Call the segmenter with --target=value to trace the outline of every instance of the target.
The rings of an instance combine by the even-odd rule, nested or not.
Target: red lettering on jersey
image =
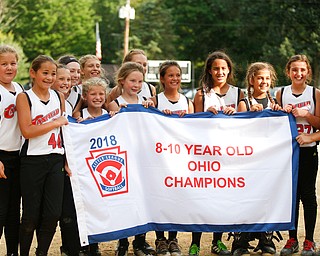
[[[10,119],[14,117],[14,114],[16,110],[16,106],[14,104],[10,104],[7,108],[5,108],[4,112],[4,116],[5,118]]]
[[[41,115],[36,116],[32,121],[32,124],[35,125],[39,125],[56,116],[58,116],[59,112],[59,108],[55,109],[55,110],[50,112],[46,115],[45,116]]]
[[[301,108],[306,106],[310,106],[311,104],[311,102],[309,101],[305,101],[307,102],[296,103],[298,104],[293,105],[293,108]]]

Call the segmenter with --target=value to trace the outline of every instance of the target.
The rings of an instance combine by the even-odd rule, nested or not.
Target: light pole
[[[134,19],[135,17],[135,12],[134,8],[131,8],[130,5],[130,0],[127,0],[126,5],[121,7],[119,11],[119,18],[124,19],[125,19],[125,23],[124,42],[124,56],[128,53],[129,43],[129,33],[130,19]]]

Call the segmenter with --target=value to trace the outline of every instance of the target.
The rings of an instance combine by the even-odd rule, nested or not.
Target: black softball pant
[[[28,256],[35,229],[37,236],[37,254],[42,255],[47,255],[50,245],[56,230],[57,223],[60,217],[62,208],[62,203],[64,180],[64,156],[59,154],[49,154],[51,155],[29,156],[21,157],[20,179],[22,199],[22,218],[20,228],[20,256]]]
[[[7,255],[16,254],[18,253],[19,232],[20,214],[20,188],[19,173],[20,163],[19,152],[8,152],[0,150],[0,161],[4,164],[5,172],[7,179],[1,178],[0,181],[0,239],[4,229],[7,251]]]
[[[301,199],[303,207],[304,212],[305,234],[305,239],[313,241],[314,232],[315,228],[317,213],[316,185],[316,181],[318,168],[318,157],[317,146],[313,147],[301,147],[300,150],[299,161],[298,184],[297,188],[296,209],[295,230],[290,230],[289,233],[290,238],[295,238],[297,241],[297,232],[299,213],[299,204]]]

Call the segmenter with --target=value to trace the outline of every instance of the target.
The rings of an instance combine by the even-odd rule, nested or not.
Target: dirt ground
[[[212,239],[212,233],[203,233],[201,241],[201,247],[200,256],[206,256],[211,255],[210,251],[210,247]],[[182,249],[182,254],[186,256],[187,255],[191,240],[191,233],[181,232],[177,234],[178,236],[179,243]],[[48,255],[53,256],[60,255],[60,251],[59,249],[61,244],[60,231],[58,226],[56,234],[50,248]],[[103,256],[108,256],[115,255],[116,241],[109,242],[105,242],[100,244],[100,249]],[[300,212],[300,218],[298,230],[299,239],[300,249],[304,240],[304,225],[301,216],[302,215]],[[320,247],[320,209],[318,209],[318,222],[316,226],[315,235],[314,234],[315,241]],[[277,247],[278,254],[284,245],[288,237],[286,232],[281,232],[284,240],[279,242],[274,241]],[[0,240],[0,256],[6,255],[4,236]],[[150,244],[154,246],[155,236],[155,232],[149,232],[147,235],[147,240]],[[227,241],[227,233],[225,233],[223,239],[228,248],[231,249],[231,245],[232,239],[229,241]],[[318,195],[320,194],[320,173],[317,179],[317,187]],[[134,255],[132,249],[132,238],[130,238],[129,256]],[[31,256],[35,253],[36,242],[35,239],[32,245]],[[318,202],[318,206],[320,206],[320,197],[318,196]],[[254,241],[251,245],[255,245]]]

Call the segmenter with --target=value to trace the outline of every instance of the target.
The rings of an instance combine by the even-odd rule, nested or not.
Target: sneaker
[[[291,254],[295,253],[299,251],[299,246],[298,241],[293,238],[290,238],[287,242],[283,249],[281,250],[280,255],[282,256],[293,255]]]
[[[116,248],[115,256],[127,256],[128,252],[129,242],[128,242],[124,244],[122,244],[118,243],[117,250]]]
[[[248,248],[250,248],[250,243],[249,245],[250,237],[250,233],[246,232],[234,232],[233,237],[234,235],[234,240],[232,243],[232,247],[231,254],[233,254],[233,256],[239,256],[243,255],[250,254]]]
[[[301,256],[311,256],[315,255],[315,243],[311,241],[306,239],[303,244],[303,249],[301,253]]]
[[[261,250],[262,254],[270,254],[272,255],[276,253],[276,249],[275,245],[272,240],[274,238],[273,233],[274,232],[262,232],[258,237],[259,241],[257,246],[254,248],[254,252],[257,252]]]
[[[199,256],[200,246],[199,248],[196,244],[192,244],[190,248],[189,249],[189,256]]]
[[[180,256],[181,254],[180,245],[179,247],[178,240],[176,239],[172,239],[174,240],[169,241],[169,246],[168,244],[169,251],[171,255],[172,256]]]
[[[156,251],[149,243],[145,241],[144,244],[144,246],[149,254],[154,255],[156,255]]]
[[[147,243],[146,242],[141,245],[142,244],[140,244],[135,240],[134,239],[133,244],[134,255],[139,256],[152,256],[152,254],[150,254],[147,248],[147,244],[150,248],[151,246]]]
[[[169,256],[170,256],[170,254],[167,241],[164,237],[163,239],[158,239],[155,241],[156,247],[156,255]]]
[[[226,246],[219,240],[218,239],[217,243],[213,242],[211,246],[211,252],[212,254],[221,255],[231,255],[231,254],[230,250],[229,252]]]

